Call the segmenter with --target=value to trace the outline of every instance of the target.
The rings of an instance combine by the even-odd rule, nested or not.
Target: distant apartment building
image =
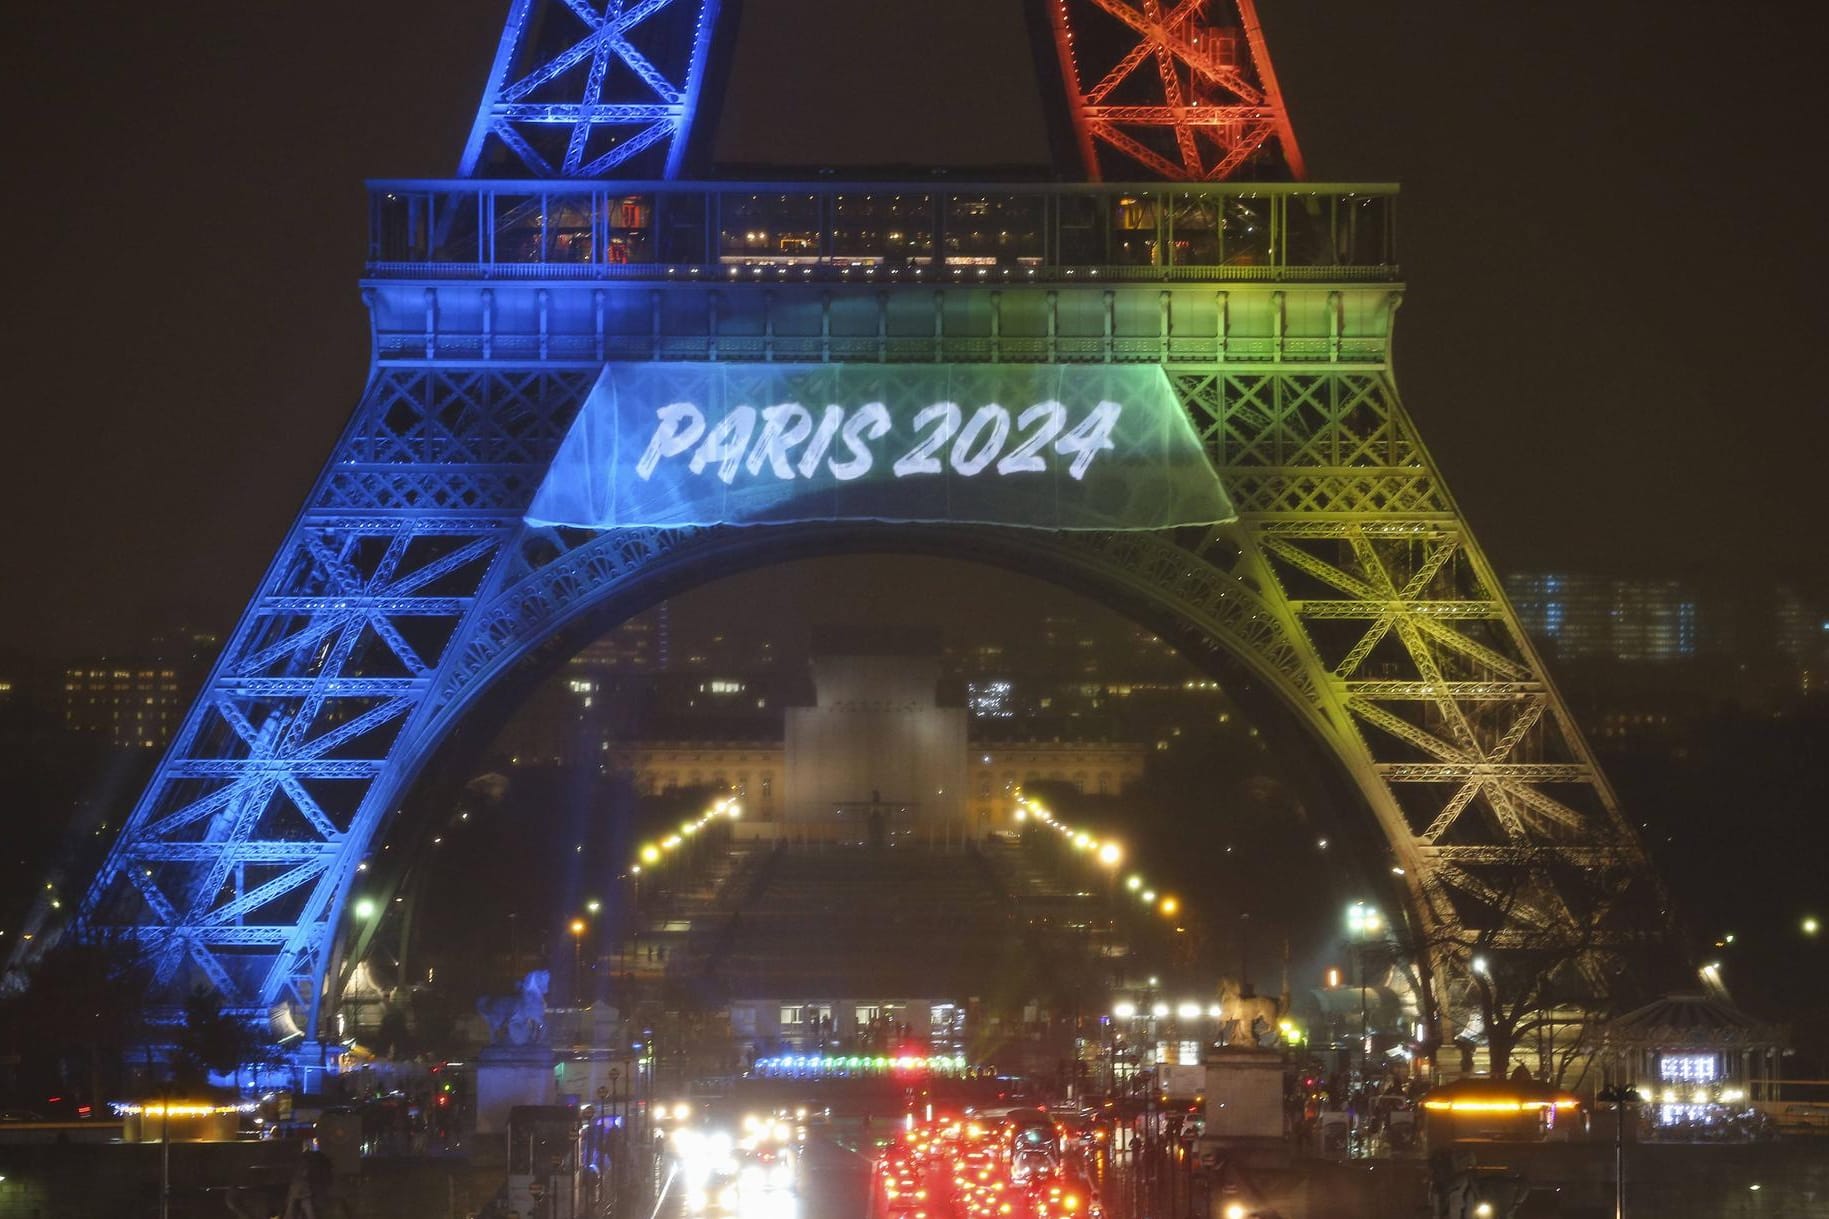
[[[1692,659],[1697,653],[1698,621],[1697,597],[1689,586],[1676,580],[1619,578],[1556,572],[1531,572],[1507,574],[1503,584],[1526,632],[1546,647],[1558,661],[1604,660],[1631,663],[1662,663]]]
[[[1829,684],[1829,614],[1788,586],[1780,586],[1773,592],[1772,607],[1775,652],[1782,658],[1795,682],[1794,689],[1803,694],[1820,694]]]
[[[63,679],[64,728],[73,733],[100,738],[119,748],[159,748],[166,744],[184,712],[187,684],[180,664],[163,660],[127,660],[102,658],[71,664],[65,668]]]

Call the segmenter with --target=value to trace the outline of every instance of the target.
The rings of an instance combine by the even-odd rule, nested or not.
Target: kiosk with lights
[[[1779,1030],[1717,998],[1701,995],[1669,995],[1612,1019],[1604,1030],[1601,1055],[1612,1079],[1636,1089],[1644,1099],[1643,1119],[1652,1135],[1679,1137],[1700,1133],[1718,1137],[1732,1130],[1748,1112],[1775,1107],[1782,1041]]]

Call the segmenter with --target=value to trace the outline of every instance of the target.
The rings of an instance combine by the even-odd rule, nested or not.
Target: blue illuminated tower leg
[[[454,660],[471,639],[471,619],[524,529],[519,514],[592,378],[586,371],[421,367],[379,370],[330,462],[130,818],[83,905],[82,921],[92,931],[127,935],[146,944],[167,1015],[192,985],[208,984],[249,1017],[279,1006],[315,1025],[343,903],[373,835],[417,769],[419,728]]]
[[[511,0],[497,52],[458,172],[463,176],[507,176],[546,178],[675,178],[682,171],[719,19],[719,0],[610,0],[606,5],[580,0]]]

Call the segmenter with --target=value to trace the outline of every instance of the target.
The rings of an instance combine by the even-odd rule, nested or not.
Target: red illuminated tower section
[[[1081,156],[1090,180],[1133,180],[1141,176],[1190,181],[1219,181],[1237,177],[1305,177],[1305,171],[1252,0],[1046,0]]]

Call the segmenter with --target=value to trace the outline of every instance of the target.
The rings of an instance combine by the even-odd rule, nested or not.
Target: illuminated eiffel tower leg
[[[1388,368],[1318,375],[1308,370],[1183,378],[1192,411],[1210,423],[1215,458],[1241,509],[1236,567],[1303,646],[1304,671],[1324,738],[1350,770],[1391,847],[1387,864],[1411,900],[1410,938],[1433,945],[1438,985],[1459,992],[1471,959],[1454,944],[1494,949],[1581,946],[1569,956],[1603,994],[1609,949],[1646,937],[1642,914],[1659,893],[1642,848],[1403,408]],[[1616,874],[1603,885],[1593,883],[1602,868]]]
[[[429,367],[377,369],[363,403],[133,814],[92,890],[85,916],[92,927],[124,929],[148,944],[167,994],[182,996],[193,984],[210,984],[245,1012],[286,1002],[311,1011],[319,992],[334,921],[369,840],[408,776],[397,768],[440,672],[465,639],[462,629],[520,531],[519,510],[587,386],[591,373],[558,371]]]

